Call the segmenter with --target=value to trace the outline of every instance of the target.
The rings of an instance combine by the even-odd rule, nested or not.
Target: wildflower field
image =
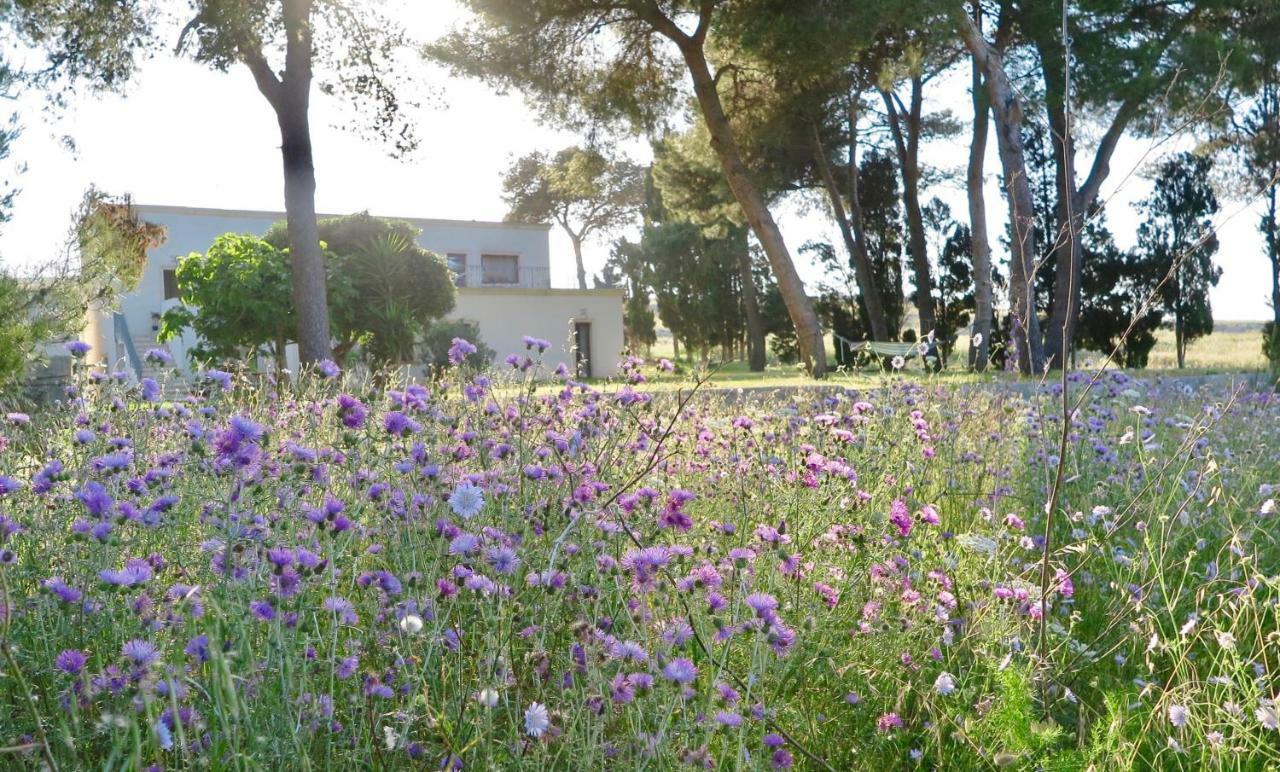
[[[886,375],[876,388],[830,387],[753,400],[687,387],[648,393],[651,383],[678,377],[634,360],[620,385],[586,386],[539,363],[538,340],[502,375],[453,369],[428,385],[377,384],[328,369],[281,385],[210,370],[193,396],[166,402],[163,389],[83,368],[63,405],[4,418],[0,445],[0,768],[115,769],[660,769],[713,766],[724,769],[1276,769],[1280,762],[1280,515],[1280,399],[1273,393],[1072,373],[1065,403],[1060,388],[951,387]],[[533,386],[538,374],[553,377],[559,389]]]

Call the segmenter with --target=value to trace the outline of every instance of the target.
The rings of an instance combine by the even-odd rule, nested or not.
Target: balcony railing
[[[454,272],[455,286],[477,288],[515,288],[544,289],[550,287],[550,269],[543,267],[534,267],[518,266],[515,281],[506,281],[507,277],[496,275],[492,272],[486,273],[481,266],[468,266],[464,273]]]

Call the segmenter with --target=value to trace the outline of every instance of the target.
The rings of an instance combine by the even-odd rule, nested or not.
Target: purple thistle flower
[[[477,352],[477,347],[464,339],[459,337],[452,338],[452,344],[448,350],[448,358],[450,363],[455,366],[460,364],[469,356]]]
[[[174,362],[172,355],[167,350],[160,348],[152,348],[147,351],[144,356],[144,360],[156,364],[167,366],[171,366]]]
[[[508,546],[490,548],[486,553],[486,559],[498,575],[512,575],[518,568],[520,560],[516,552]]]
[[[204,380],[218,384],[224,391],[232,391],[232,377],[230,373],[220,370],[212,369],[205,372],[203,375]]]
[[[123,587],[129,587],[147,583],[153,576],[153,570],[151,564],[144,559],[132,558],[127,560],[124,568],[119,570],[104,570],[99,573],[99,579],[109,585]]]
[[[82,599],[83,593],[79,590],[66,584],[61,577],[55,576],[42,581],[42,587],[60,598],[60,600],[66,603],[77,603]]]
[[[900,536],[904,538],[908,536],[912,530],[913,522],[906,504],[900,499],[895,499],[892,504],[889,519],[890,523],[897,528]]]
[[[337,596],[332,596],[323,600],[322,608],[336,615],[343,624],[356,625],[360,621],[351,602],[344,598]]]
[[[91,349],[91,345],[86,342],[78,340],[67,341],[64,345],[65,350],[73,356],[77,358],[83,358]]]
[[[68,649],[61,652],[55,659],[55,667],[66,674],[74,676],[79,674],[83,669],[87,661],[87,656],[84,652],[72,649]]]
[[[153,643],[139,639],[134,639],[125,643],[122,647],[122,655],[136,665],[140,667],[145,667],[153,663],[158,658],[158,649]]]
[[[684,658],[678,658],[672,660],[665,665],[662,671],[664,677],[676,683],[683,684],[691,683],[697,678],[698,670],[691,660]]]
[[[385,431],[389,434],[396,436],[402,436],[420,431],[422,427],[418,422],[410,418],[402,412],[398,411],[390,411],[383,416],[383,426]]]
[[[343,425],[350,429],[361,429],[365,424],[368,413],[367,407],[357,398],[349,394],[341,394],[338,398],[338,414]]]
[[[0,475],[0,497],[4,497],[21,489],[22,483],[13,477]]]

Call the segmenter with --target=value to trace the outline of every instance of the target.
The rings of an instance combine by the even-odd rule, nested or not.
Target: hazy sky
[[[90,183],[112,193],[131,193],[137,203],[270,210],[283,210],[278,130],[271,110],[241,66],[223,74],[165,55],[148,62],[126,95],[81,99],[55,119],[45,117],[41,94],[24,95],[12,104],[25,128],[10,159],[27,165],[11,221],[0,229],[0,258],[10,267],[46,259],[64,243],[72,211]],[[540,124],[519,95],[499,96],[481,83],[450,78],[438,69],[414,65],[415,76],[436,92],[413,117],[423,146],[413,157],[399,161],[340,127],[357,119],[344,105],[313,95],[312,126],[318,186],[317,209],[339,214],[363,209],[382,215],[491,220],[503,218],[500,177],[514,158],[534,150],[555,150],[578,140],[573,134]],[[1215,317],[1226,320],[1269,318],[1270,276],[1255,228],[1260,210],[1225,197],[1219,223],[1221,282],[1212,295]],[[1118,149],[1104,193],[1109,224],[1122,248],[1133,244],[1137,218],[1131,205],[1149,190],[1143,170],[1171,148],[1129,138]],[[779,208],[778,218],[807,285],[814,290],[822,272],[797,253],[810,238],[839,242],[838,232],[816,208],[798,201]],[[439,35],[459,15],[451,0],[429,0],[403,12],[419,36]],[[948,104],[962,120],[970,119],[966,72],[926,90],[926,105]],[[925,146],[924,160],[940,168],[962,171],[967,158],[966,135],[957,140]],[[1006,208],[999,191],[993,135],[987,161],[990,231],[1004,233]],[[567,239],[557,228],[552,235],[553,284],[573,286],[572,252]],[[924,191],[949,203],[957,219],[967,219],[962,179]],[[603,240],[587,248],[588,270],[598,271],[609,253]],[[626,143],[637,160],[647,160],[644,142]],[[75,139],[74,152],[61,141],[63,136]]]

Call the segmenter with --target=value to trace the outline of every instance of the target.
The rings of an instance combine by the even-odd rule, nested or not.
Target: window
[[[466,287],[467,261],[467,253],[447,253],[447,260],[448,266],[454,277],[454,284],[458,287]]]
[[[482,283],[487,284],[518,284],[518,258],[514,255],[494,255],[486,254],[481,256],[482,270]]]
[[[175,269],[163,269],[163,291],[165,300],[180,298],[180,292]]]

